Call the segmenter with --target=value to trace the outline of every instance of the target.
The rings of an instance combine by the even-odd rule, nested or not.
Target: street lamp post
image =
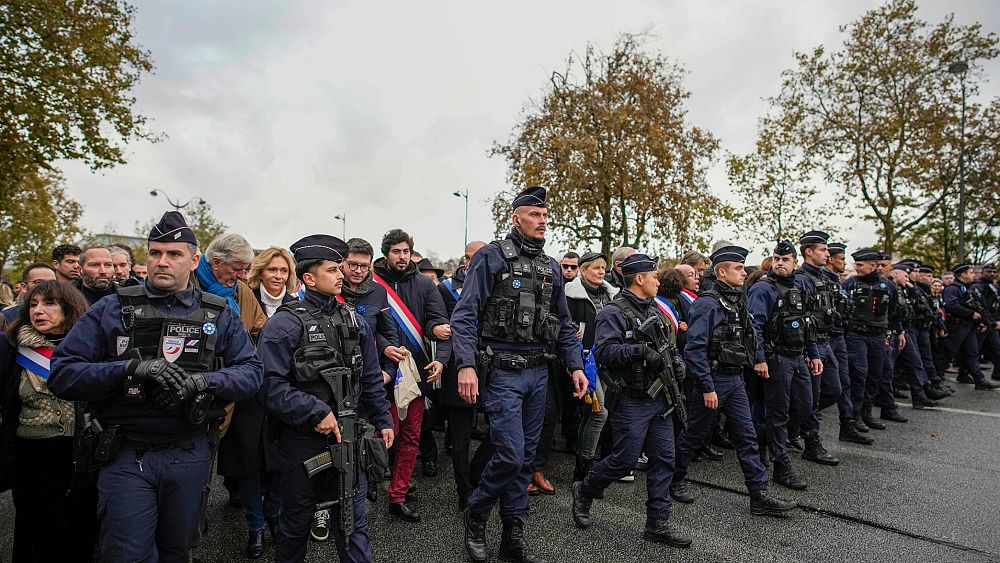
[[[467,247],[468,245],[468,220],[469,198],[469,192],[467,188],[464,192],[458,191],[453,192],[453,195],[457,197],[464,198],[465,202],[465,227],[464,242]]]
[[[177,211],[187,208],[190,204],[195,203],[199,205],[206,205],[206,201],[199,197],[192,198],[185,203],[181,204],[174,200],[164,191],[160,189],[153,189],[148,193],[153,197],[161,195],[166,199],[169,205],[173,207]]]
[[[960,146],[958,179],[959,189],[958,228],[958,236],[957,263],[963,263],[966,257],[965,230],[966,191],[965,186],[965,164],[964,160],[965,144],[966,110],[966,87],[965,80],[967,71],[969,67],[966,61],[957,61],[949,65],[948,72],[959,76],[961,89]]]
[[[333,217],[333,219],[342,221],[342,239],[346,241],[346,213],[344,214],[338,214]]]

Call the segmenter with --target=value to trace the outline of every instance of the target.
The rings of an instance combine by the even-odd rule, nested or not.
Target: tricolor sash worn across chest
[[[55,349],[48,347],[42,347],[32,348],[25,346],[20,346],[17,355],[16,360],[17,364],[46,381],[50,371],[50,359]]]
[[[446,278],[442,283],[445,287],[456,300],[456,301],[460,299],[462,288],[455,288],[453,282],[452,278]]]
[[[655,296],[655,302],[658,308],[667,318],[673,326],[674,332],[676,335],[679,331],[679,317],[672,303],[664,297],[660,296]]]
[[[373,281],[383,287],[387,293],[390,310],[400,329],[413,346],[413,351],[418,355],[415,359],[419,362],[423,361],[425,366],[432,358],[424,344],[424,334],[421,325],[402,299],[395,291],[393,287],[373,272],[372,277]]]
[[[681,289],[680,294],[679,292],[680,297],[684,299],[689,305],[698,297],[696,293],[690,290],[686,289]]]

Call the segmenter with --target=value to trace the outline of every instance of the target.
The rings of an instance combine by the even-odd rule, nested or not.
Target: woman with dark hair
[[[82,294],[66,282],[48,281],[32,287],[27,294],[17,317],[0,340],[0,379],[3,398],[3,450],[8,451],[7,439],[12,433],[14,450],[12,490],[15,515],[13,560],[19,562],[88,561],[92,559],[97,533],[97,493],[94,484],[70,487],[73,470],[74,437],[80,430],[82,415],[76,403],[57,398],[47,388],[50,357],[63,338],[89,307]]]

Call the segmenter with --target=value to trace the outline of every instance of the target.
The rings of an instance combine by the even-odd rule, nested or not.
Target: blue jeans
[[[528,516],[529,509],[528,485],[531,481],[531,468],[545,416],[548,369],[546,364],[517,371],[493,369],[482,398],[489,423],[490,439],[494,449],[493,457],[484,468],[479,484],[470,496],[468,503],[469,511],[476,514],[488,514],[499,501],[501,518],[505,522],[513,518]]]
[[[100,543],[103,561],[154,561],[187,563],[191,546],[199,523],[198,515],[205,495],[210,463],[210,450],[207,438],[201,438],[185,446],[158,451],[140,452],[131,449],[121,451],[115,459],[101,469],[98,478],[98,515],[101,520]]]
[[[647,518],[661,520],[669,520],[671,501],[669,490],[672,481],[675,457],[674,428],[673,415],[663,416],[668,407],[662,396],[654,400],[647,396],[639,397],[626,396],[619,400],[610,418],[614,443],[611,454],[599,461],[582,482],[581,489],[586,496],[593,498],[601,497],[605,488],[633,470],[641,453],[645,452],[648,458],[647,481]]]
[[[263,530],[266,523],[265,519],[277,518],[281,508],[279,483],[281,478],[277,472],[267,472],[240,480],[240,485],[245,501],[244,515],[250,532],[257,532]]]
[[[583,415],[578,434],[578,454],[585,459],[595,459],[602,431],[609,417],[605,402],[605,385],[599,380],[596,386],[595,393],[602,408],[599,412],[590,412],[588,408]]]

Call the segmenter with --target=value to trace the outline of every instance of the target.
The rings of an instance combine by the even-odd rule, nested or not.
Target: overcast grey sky
[[[609,48],[620,33],[649,31],[654,37],[646,47],[681,61],[688,70],[689,120],[720,137],[723,150],[709,178],[713,192],[726,199],[730,191],[722,163],[723,151],[746,152],[753,147],[757,119],[767,110],[762,98],[777,92],[780,72],[792,65],[792,51],[841,44],[839,28],[879,3],[863,0],[811,1],[711,1],[422,2],[224,1],[177,0],[169,2],[138,1],[137,40],[151,52],[157,69],[137,88],[138,107],[167,138],[156,144],[138,143],[129,147],[129,164],[97,175],[74,163],[63,165],[71,195],[85,205],[84,226],[96,231],[113,222],[120,232],[131,234],[135,220],[144,221],[168,209],[164,200],[147,195],[156,187],[183,201],[198,195],[211,203],[218,217],[257,246],[284,245],[315,231],[340,235],[342,225],[331,217],[346,212],[348,236],[361,236],[378,245],[385,230],[399,226],[414,235],[417,249],[447,257],[462,254],[463,201],[451,194],[457,189],[470,190],[470,238],[490,239],[493,231],[487,199],[505,184],[505,161],[486,156],[493,140],[507,140],[528,98],[539,97],[552,70],[562,68],[567,55],[591,42]],[[987,31],[1000,31],[998,3],[988,0],[923,1],[919,15],[933,23],[952,11],[960,23],[982,22]],[[839,221],[852,247],[874,243],[874,227],[847,216]],[[720,230],[714,234],[741,243],[739,234]],[[995,82],[982,89],[989,98],[999,95]],[[993,64],[986,73],[996,80],[1000,66]]]

